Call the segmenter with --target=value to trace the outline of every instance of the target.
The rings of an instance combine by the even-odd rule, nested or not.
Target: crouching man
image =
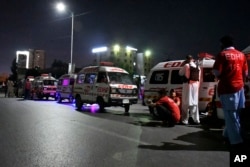
[[[164,89],[162,89],[158,91],[159,98],[158,99],[155,103],[151,102],[149,105],[150,107],[154,107],[156,110],[160,118],[163,122],[164,126],[165,124],[170,127],[176,126],[174,125],[178,123],[179,123],[180,119],[180,110],[177,104],[171,98],[166,95],[166,90]]]

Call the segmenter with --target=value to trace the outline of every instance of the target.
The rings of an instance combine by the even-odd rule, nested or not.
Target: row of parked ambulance
[[[136,104],[138,100],[138,88],[131,78],[128,72],[123,69],[113,66],[110,63],[104,62],[97,66],[91,66],[83,68],[78,74],[66,74],[60,77],[56,83],[56,79],[48,75],[43,75],[33,79],[34,90],[33,94],[39,98],[47,97],[45,98],[53,97],[60,103],[66,99],[71,102],[75,101],[75,105],[78,110],[80,110],[84,104],[98,103],[100,111],[103,111],[105,107],[112,106],[123,106],[127,112],[132,104]],[[146,105],[148,101],[157,98],[157,91],[163,88],[168,91],[172,89],[176,91],[178,96],[182,96],[182,80],[178,73],[184,60],[176,60],[174,61],[160,62],[151,69],[144,84],[144,90],[143,99]],[[217,82],[212,72],[212,68],[215,60],[210,57],[202,57],[197,60],[201,69],[201,73],[199,95],[199,108],[200,112],[208,113],[216,115],[220,119],[224,118],[220,101],[216,94],[216,88]],[[250,107],[250,95],[249,90],[250,82],[247,80],[245,85],[246,105]]]
[[[83,68],[79,73],[75,74],[67,74],[63,75],[57,80],[53,77],[47,74],[42,74],[41,76],[33,78],[32,77],[28,77],[32,84],[31,99],[41,99],[45,98],[48,99],[51,97],[58,101],[60,103],[66,99],[72,102],[74,98],[76,108],[80,111],[84,104],[90,104],[97,103],[99,106],[99,110],[103,111],[105,107],[112,106],[120,106],[124,107],[126,112],[128,112],[131,104],[136,104],[138,100],[138,92],[137,85],[133,81],[128,72],[123,69],[118,67],[114,67],[111,63],[107,62],[103,62],[98,66],[91,66]]]

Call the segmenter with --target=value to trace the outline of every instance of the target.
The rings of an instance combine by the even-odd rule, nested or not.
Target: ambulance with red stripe
[[[104,108],[110,106],[122,106],[125,108],[125,112],[129,110],[131,104],[137,103],[138,99],[138,91],[137,87],[134,83],[128,72],[121,68],[114,67],[112,63],[106,62],[101,62],[99,66],[91,66],[83,68],[77,75],[74,86],[73,92],[76,106],[77,110],[81,110],[83,104],[89,104],[98,103],[100,111],[104,111]]]
[[[48,101],[49,97],[51,97],[55,100],[56,100],[56,96],[57,80],[49,74],[41,74],[41,76],[39,76],[35,77],[32,83],[32,93],[31,98],[35,98],[42,99],[45,97]]]
[[[158,90],[163,88],[167,90],[168,94],[171,89],[174,89],[179,97],[181,97],[182,93],[182,79],[180,75],[179,76],[179,71],[183,64],[184,60],[175,60],[173,61],[160,62],[157,65],[153,67],[148,75],[147,79],[145,83],[144,92],[144,101],[146,105],[149,103],[147,102],[157,98],[158,93],[157,92]],[[215,60],[214,61],[213,56],[205,53],[201,53],[203,54],[199,54],[198,64],[201,70],[200,80],[199,99],[199,104],[198,104],[200,112],[207,112],[208,109],[213,97],[214,93],[214,89],[217,82],[215,81],[215,77],[212,72],[212,68]]]

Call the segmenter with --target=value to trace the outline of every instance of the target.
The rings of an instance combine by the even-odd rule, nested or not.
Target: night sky
[[[235,45],[240,51],[250,45],[250,0],[151,0],[63,0],[75,14],[73,63],[78,67],[90,64],[94,58],[91,54],[92,48],[105,45],[111,45],[117,43],[121,45],[129,45],[135,47],[140,52],[150,49],[153,53],[156,62],[168,59],[179,59],[183,58],[188,54],[195,56],[200,52],[206,52],[214,54],[220,51],[219,40],[223,35],[228,34],[232,35],[235,39]],[[56,0],[0,0],[0,20],[1,24],[0,29],[0,73],[5,72],[10,72],[10,67],[13,59],[15,58],[17,50],[38,49],[46,50],[46,67],[50,67],[54,59],[57,59],[66,62],[70,62],[70,44],[71,22],[70,13],[59,13],[55,8]]]

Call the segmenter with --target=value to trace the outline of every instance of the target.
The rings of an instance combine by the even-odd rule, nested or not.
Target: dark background
[[[250,37],[249,33],[250,27],[249,21],[250,15],[249,9],[250,1],[246,0],[229,1],[223,0],[206,0],[202,1],[196,0],[105,0],[63,0],[75,14],[74,37],[74,49],[73,62],[78,67],[90,64],[94,58],[91,54],[92,48],[105,45],[109,45],[117,43],[121,45],[129,45],[137,48],[139,52],[144,52],[147,48],[152,51],[156,62],[168,59],[180,59],[189,54],[196,56],[199,52],[207,52],[215,55],[220,49],[219,40],[223,35],[228,34],[232,35],[235,39],[235,46],[240,50],[245,49],[250,43]],[[55,4],[59,1],[51,0],[0,0],[0,49],[1,51],[0,72],[10,72],[11,61],[15,58],[17,50],[38,49],[46,50],[46,67],[50,67],[54,59],[58,59],[66,62],[70,61],[71,18],[69,13],[60,13],[56,11]],[[87,13],[82,15],[76,16],[83,13]]]

